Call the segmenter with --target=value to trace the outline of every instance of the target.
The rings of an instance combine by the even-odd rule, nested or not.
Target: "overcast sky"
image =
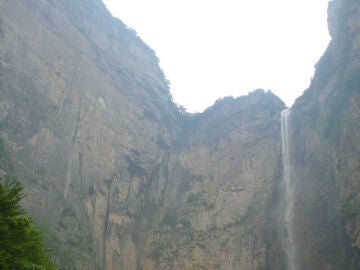
[[[160,64],[170,82],[170,90],[175,102],[184,106],[191,112],[201,112],[219,98],[230,95],[237,97],[257,88],[270,89],[276,94],[289,106],[308,86],[314,71],[315,64],[326,48],[329,41],[327,26],[327,0],[183,0],[103,0],[113,15],[119,18],[139,35],[156,53],[160,60]]]

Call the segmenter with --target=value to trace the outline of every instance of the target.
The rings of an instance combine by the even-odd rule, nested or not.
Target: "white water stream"
[[[283,198],[284,202],[283,223],[285,232],[283,235],[283,246],[287,259],[287,270],[297,270],[296,259],[296,246],[294,232],[294,186],[291,178],[292,172],[291,173],[290,150],[289,133],[288,126],[288,121],[290,113],[289,108],[281,112],[281,128],[282,150],[283,177],[283,183],[284,191]]]

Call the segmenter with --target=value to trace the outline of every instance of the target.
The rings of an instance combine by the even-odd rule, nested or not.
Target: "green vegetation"
[[[192,193],[187,196],[187,203],[194,205],[196,205],[200,204],[203,200],[202,196],[201,198],[201,193],[199,192],[197,193]]]
[[[10,156],[7,150],[6,149],[5,145],[1,138],[0,139],[0,169],[2,169],[11,174],[15,173],[14,172],[14,170]]]
[[[359,80],[360,70],[358,69],[352,69],[354,70],[349,70],[349,72],[341,78],[341,80],[338,84],[338,91],[332,96],[329,102],[329,108],[331,108],[325,118],[323,126],[323,131],[326,137],[332,140],[336,143],[338,140],[340,135],[343,130],[344,126],[344,122],[347,116],[347,107],[350,102],[351,97],[359,90],[360,84],[360,78]]]
[[[150,257],[152,257],[155,261],[157,265],[159,264],[160,260],[162,257],[166,257],[166,253],[173,249],[172,248],[172,247],[169,240],[165,241],[164,241],[157,243],[153,243],[152,247],[151,248]]]
[[[54,265],[47,255],[47,251],[43,243],[41,233],[35,228],[31,219],[26,214],[20,203],[21,200],[24,196],[22,185],[8,177],[4,180],[0,179],[0,265],[0,269],[6,270],[17,269],[55,269]]]
[[[65,217],[76,217],[76,214],[72,208],[68,207],[64,207],[63,211],[62,212],[62,216]]]
[[[173,228],[176,226],[177,220],[177,214],[175,209],[168,209],[160,224],[162,226],[169,226]]]
[[[356,205],[350,201],[350,199],[344,203],[341,210],[344,215],[348,218],[356,216],[359,216],[360,212],[360,206],[358,205]]]

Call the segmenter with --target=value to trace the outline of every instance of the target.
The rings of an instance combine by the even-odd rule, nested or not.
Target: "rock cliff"
[[[2,137],[14,161],[16,172],[27,188],[26,207],[45,230],[59,260],[70,268],[92,269],[97,265],[102,268],[107,268],[106,263],[117,252],[123,254],[119,243],[114,244],[115,240],[111,238],[111,227],[123,224],[129,227],[144,202],[140,194],[148,176],[163,160],[176,129],[177,109],[171,102],[167,84],[154,52],[120,21],[113,18],[100,1],[0,1],[1,35],[1,85],[0,118]],[[136,249],[131,239],[126,250],[131,253]]]
[[[280,124],[279,115],[285,104],[272,94],[258,90],[245,97],[241,97],[237,99],[229,98],[219,101],[200,115],[196,115],[184,120],[182,131],[170,149],[167,178],[163,187],[155,182],[155,186],[163,191],[163,196],[156,195],[151,197],[151,208],[156,210],[148,214],[152,222],[146,228],[146,245],[145,255],[150,258],[151,264],[142,267],[146,269],[263,269],[267,266],[267,248],[265,228],[270,221],[266,211],[272,196],[272,192],[277,184],[280,147],[281,143],[279,133]]]
[[[360,129],[360,46],[360,22],[359,18],[360,6],[358,1],[344,0],[329,2],[328,17],[329,29],[332,39],[325,53],[316,65],[315,75],[310,86],[295,103],[292,109],[291,124],[293,148],[292,154],[294,173],[296,181],[295,202],[296,215],[295,220],[299,253],[299,260],[301,264],[301,269],[359,269],[359,209]]]
[[[286,269],[286,256],[281,244],[284,233],[282,229],[281,181],[282,175],[280,113],[285,107],[284,103],[269,91],[257,90],[246,96],[219,100],[202,114],[184,114],[172,103],[166,79],[158,64],[157,56],[136,34],[119,20],[112,17],[100,0],[0,0],[0,173],[14,172],[26,187],[27,197],[24,204],[44,232],[55,259],[63,269],[124,269],[128,270],[177,269]],[[299,269],[358,269],[360,241],[360,199],[359,195],[360,159],[360,56],[360,4],[355,0],[336,0],[329,3],[329,30],[333,39],[317,66],[310,88],[294,103],[290,116],[291,156],[295,186],[295,231]]]

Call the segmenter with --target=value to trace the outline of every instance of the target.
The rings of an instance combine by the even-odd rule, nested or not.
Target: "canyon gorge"
[[[167,81],[154,51],[146,45],[136,33],[111,15],[100,0],[0,0],[0,175],[14,174],[24,186],[27,196],[22,203],[43,233],[52,256],[62,269],[173,270],[187,269],[298,270],[304,269],[347,270],[360,269],[360,2],[356,0],[334,0],[329,2],[328,20],[331,43],[318,62],[310,85],[289,109],[272,91],[254,90],[245,96],[221,98],[202,113],[189,114],[180,110],[172,100]]]

